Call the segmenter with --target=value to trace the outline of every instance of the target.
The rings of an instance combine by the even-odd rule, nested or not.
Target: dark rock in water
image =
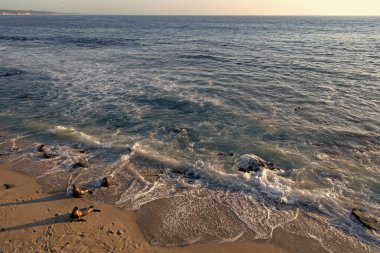
[[[231,152],[227,153],[229,152],[225,153],[227,152],[221,152],[216,155],[221,156],[234,156],[234,153]]]
[[[197,180],[201,178],[201,174],[196,172],[191,169],[186,169],[182,170],[178,169],[173,169],[173,171],[171,172],[178,174],[184,175],[186,177],[190,179]]]
[[[178,133],[176,134],[183,133],[187,133],[189,130],[186,128],[179,128],[176,127],[168,129],[168,132],[171,133]]]
[[[111,185],[112,181],[112,177],[108,176],[106,178],[105,176],[102,180],[101,185],[103,187],[109,187]]]
[[[44,152],[44,146],[46,145],[42,144],[39,146],[38,145],[37,151],[40,152]]]
[[[380,231],[380,218],[376,217],[372,214],[362,209],[354,208],[352,211],[353,216],[354,216],[366,227],[370,229]]]
[[[79,161],[73,164],[72,167],[72,168],[76,169],[74,168],[84,168],[88,166],[88,163],[86,159],[79,159]]]
[[[24,94],[16,96],[13,98],[18,99],[24,99],[29,98],[29,95],[27,94]]]
[[[47,151],[43,151],[43,158],[48,159],[50,159],[58,156],[58,154],[54,153],[48,153]]]
[[[131,153],[132,153],[132,149],[128,147],[126,148],[125,148],[124,152]]]
[[[9,189],[17,187],[13,184],[9,183],[5,183],[4,186],[6,189]]]
[[[258,172],[264,169],[274,170],[281,169],[277,167],[276,167],[274,163],[270,162],[268,162],[257,156],[253,154],[245,154],[236,160],[236,164],[235,165],[238,169],[240,171],[247,173],[252,171],[254,172]]]
[[[15,146],[13,148],[12,146],[12,151],[19,151],[21,149],[19,147]]]

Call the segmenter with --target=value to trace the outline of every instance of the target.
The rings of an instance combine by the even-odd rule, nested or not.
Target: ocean
[[[126,210],[138,210],[148,206],[157,207],[157,218],[162,221],[148,239],[154,245],[167,246],[249,239],[268,239],[277,227],[289,232],[315,239],[331,253],[345,247],[347,252],[374,252],[380,248],[379,232],[366,229],[351,213],[352,208],[362,208],[380,218],[380,17],[312,17],[156,16],[0,16],[0,119],[0,144],[12,142],[21,149],[16,154],[0,156],[2,162],[18,159],[28,159],[41,163],[54,161],[50,169],[31,173],[40,179],[45,177],[63,187],[74,183],[97,189],[94,194],[98,200],[111,203]],[[266,169],[245,173],[240,171],[236,164],[240,157],[247,154],[254,154],[279,168],[274,170]],[[53,159],[37,159],[35,147],[41,143],[58,156]],[[112,175],[115,185],[106,192],[96,188],[100,178]],[[86,168],[75,168],[74,164],[81,159],[86,159]],[[16,144],[29,139],[28,145]]]

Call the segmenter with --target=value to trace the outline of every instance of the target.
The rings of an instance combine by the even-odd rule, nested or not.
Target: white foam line
[[[229,243],[237,241],[245,232],[244,231],[242,232],[235,237],[233,238],[226,238],[221,241],[221,243]]]
[[[63,169],[58,166],[54,166],[52,169],[48,170],[41,175],[36,178],[38,179],[44,177],[48,175],[63,171],[65,170]]]

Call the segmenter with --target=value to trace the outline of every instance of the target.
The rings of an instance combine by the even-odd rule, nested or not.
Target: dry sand
[[[31,177],[12,171],[12,164],[0,164],[0,252],[140,252],[247,252],[266,252],[270,253],[301,252],[321,252],[319,247],[311,240],[298,238],[277,230],[271,240],[258,242],[256,241],[236,242],[221,244],[196,244],[183,247],[171,247],[167,248],[155,247],[148,243],[136,222],[136,213],[121,210],[112,205],[99,203],[84,198],[80,199],[67,196],[66,191],[60,191],[47,193],[43,191],[41,186]],[[75,205],[81,208],[91,206],[101,209],[101,213],[92,213],[85,217],[86,222],[72,221],[69,214]],[[6,182],[15,184],[15,188],[7,189],[3,186]],[[154,211],[148,209],[148,213]]]

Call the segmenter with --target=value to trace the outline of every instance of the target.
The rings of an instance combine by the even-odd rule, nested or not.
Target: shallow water
[[[172,198],[170,215],[161,215],[162,224],[150,242],[160,245],[175,245],[203,241],[226,241],[243,237],[242,232],[256,238],[267,238],[277,226],[317,239],[330,251],[336,249],[324,234],[326,223],[333,227],[335,236],[345,242],[354,237],[366,244],[379,245],[378,233],[364,229],[349,213],[353,207],[363,207],[380,217],[380,43],[380,18],[309,17],[180,17],[42,16],[18,17],[0,16],[0,128],[14,134],[0,137],[4,144],[14,137],[25,137],[51,145],[60,156],[55,160],[55,167],[37,176],[60,177],[62,170],[71,175],[68,183],[77,183],[95,187],[96,180],[106,175],[115,175],[117,186],[107,193],[96,192],[99,199],[109,200],[126,209],[137,209],[154,204],[156,200]],[[233,163],[242,154],[255,154],[283,169],[276,171],[267,170],[249,175],[239,172]],[[72,170],[72,164],[81,157],[88,158],[89,166],[82,170]],[[311,225],[314,229],[300,228],[289,221],[298,220]],[[300,212],[306,212],[319,218],[304,219]],[[194,223],[193,220],[204,220],[205,224]],[[208,213],[213,213],[213,219],[206,219]],[[179,235],[175,238],[170,237],[174,232]],[[26,154],[36,150],[25,149]]]

